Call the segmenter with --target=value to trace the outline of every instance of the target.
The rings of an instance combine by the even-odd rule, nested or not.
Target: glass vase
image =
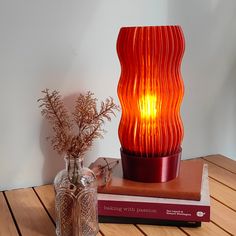
[[[90,169],[83,167],[83,161],[79,158],[65,157],[66,168],[58,173],[55,178],[54,182],[55,194],[56,192],[55,200],[56,222],[56,236],[92,236],[97,234],[99,230],[98,226],[97,205],[97,183],[96,178],[94,174]]]

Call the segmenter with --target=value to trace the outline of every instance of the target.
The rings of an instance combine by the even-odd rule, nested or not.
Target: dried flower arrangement
[[[41,113],[51,124],[54,132],[54,136],[50,137],[54,149],[60,154],[65,153],[70,158],[82,158],[87,150],[91,147],[94,140],[98,138],[102,138],[105,131],[102,126],[106,120],[110,121],[113,114],[115,117],[115,111],[119,111],[119,106],[115,104],[113,98],[108,98],[100,103],[100,108],[97,107],[97,100],[92,92],[89,91],[85,94],[80,94],[75,101],[75,107],[73,113],[69,114],[64,104],[61,96],[59,92],[55,90],[51,92],[47,89],[41,92],[45,95],[37,101],[40,103]]]
[[[55,202],[56,220],[56,229],[57,235],[94,235],[98,232],[96,191],[94,191],[96,187],[95,183],[100,182],[94,177],[94,173],[98,179],[108,181],[111,174],[112,167],[107,161],[104,167],[98,166],[94,168],[96,174],[78,164],[82,162],[85,153],[92,145],[93,141],[97,138],[102,138],[105,131],[102,127],[106,119],[110,121],[112,115],[115,115],[115,111],[119,109],[111,97],[101,102],[100,107],[97,106],[97,100],[89,90],[86,94],[80,94],[75,101],[74,111],[69,113],[64,104],[61,96],[59,92],[55,90],[51,92],[47,88],[43,92],[43,97],[38,100],[42,115],[52,124],[53,134],[50,138],[53,148],[60,154],[66,154],[66,161],[68,161],[68,169],[60,171],[55,178],[54,182],[54,186],[56,193]]]

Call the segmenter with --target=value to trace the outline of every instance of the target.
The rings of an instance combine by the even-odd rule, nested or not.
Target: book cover
[[[147,183],[137,182],[126,179],[123,178],[121,162],[114,168],[111,181],[104,186],[98,186],[98,193],[113,194],[127,195],[138,196],[143,196],[165,198],[185,199],[190,200],[200,200],[201,184],[202,180],[203,160],[193,160],[189,161],[185,160],[181,161],[180,170],[179,176],[175,179],[164,183]],[[102,165],[106,164],[103,158],[98,158],[92,165]],[[105,158],[110,162],[118,159],[112,158]]]
[[[98,215],[105,218],[108,217],[112,217],[125,218],[132,218],[156,220],[158,219],[162,220],[179,221],[185,221],[206,222],[210,220],[210,202],[208,182],[208,172],[207,165],[204,165],[202,179],[201,193],[201,197],[199,201],[194,200],[172,199],[152,197],[145,197],[125,195],[110,194],[106,194],[98,193]]]

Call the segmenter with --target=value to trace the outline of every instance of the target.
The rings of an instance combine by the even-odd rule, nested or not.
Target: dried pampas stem
[[[102,127],[106,120],[111,121],[111,116],[115,115],[115,111],[119,111],[119,106],[115,104],[113,98],[108,98],[100,104],[100,108],[98,110],[97,104],[98,102],[93,93],[89,91],[85,94],[81,94],[77,97],[73,113],[71,115],[66,109],[60,94],[57,90],[50,92],[48,88],[41,92],[45,95],[39,99],[40,105],[42,115],[51,123],[54,135],[50,138],[54,149],[58,151],[58,153],[66,153],[71,158],[82,158],[87,150],[92,146],[94,139],[102,138],[105,131]]]

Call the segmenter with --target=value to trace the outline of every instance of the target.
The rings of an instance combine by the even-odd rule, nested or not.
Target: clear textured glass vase
[[[66,157],[65,160],[66,164],[66,168],[58,173],[55,178],[54,182],[54,186],[56,194],[55,200],[56,220],[56,236],[93,236],[97,234],[99,229],[98,227],[97,204],[97,183],[96,178],[94,174],[90,169],[83,167],[83,161],[79,158],[72,158]]]

